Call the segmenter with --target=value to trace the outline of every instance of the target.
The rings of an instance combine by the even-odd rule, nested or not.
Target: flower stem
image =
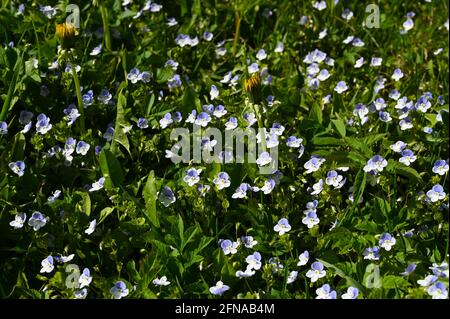
[[[100,4],[100,11],[102,19],[103,24],[104,42],[106,49],[110,51],[111,49],[111,40],[109,24],[109,20],[108,11],[106,7],[102,4],[101,6]]]
[[[77,98],[78,104],[78,109],[80,114],[80,118],[78,122],[79,122],[81,134],[83,134],[85,130],[84,115],[84,110],[81,93],[80,84],[76,70],[76,65],[73,63],[71,63],[72,73],[74,81]]]
[[[257,117],[258,126],[261,139],[262,152],[266,152],[266,138],[261,114],[260,113],[258,107],[258,105],[252,103],[253,109]],[[260,109],[263,106],[259,106]]]
[[[240,13],[239,11],[235,11],[235,34],[233,44],[233,56],[235,56],[237,45],[238,39],[239,41],[240,32],[241,18]]]
[[[6,116],[10,109],[10,107],[12,99],[16,86],[20,69],[23,59],[23,52],[20,56],[18,55],[14,68],[13,75],[9,86],[7,95],[2,108],[0,115],[0,121],[2,121]]]

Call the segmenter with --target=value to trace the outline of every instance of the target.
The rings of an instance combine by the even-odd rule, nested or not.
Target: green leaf
[[[353,149],[358,151],[367,158],[368,158],[372,157],[373,153],[366,143],[367,142],[363,139],[351,137],[345,137],[344,139],[348,146],[349,146]]]
[[[332,122],[337,131],[340,135],[341,137],[345,137],[346,135],[346,127],[344,121],[340,119],[335,119],[337,120],[332,120]]]
[[[353,185],[353,207],[355,207],[359,202],[364,192],[365,187],[366,183],[366,176],[367,176],[363,169],[360,169],[357,174]]]
[[[410,286],[411,284],[406,280],[403,277],[391,275],[387,275],[389,276],[384,276],[382,280],[382,287],[386,289],[390,289],[403,288]]]
[[[314,136],[312,140],[313,144],[318,145],[323,145],[338,146],[345,145],[344,141],[340,139],[332,137],[318,137]]]
[[[408,177],[413,182],[418,182],[422,184],[423,180],[419,173],[414,169],[411,167],[407,166],[392,159],[390,159],[386,168],[387,171],[392,173],[396,173],[403,176]]]
[[[131,157],[130,147],[127,135],[123,130],[128,127],[129,123],[125,120],[125,116],[126,100],[125,96],[120,92],[118,97],[117,108],[116,120],[115,125],[114,137],[113,141],[111,145],[111,153],[118,155],[119,151],[116,142],[122,145],[126,149]]]
[[[320,125],[322,125],[323,120],[323,116],[321,107],[318,103],[314,103],[310,111],[309,115],[309,119],[319,124]]]
[[[173,72],[172,68],[169,67],[165,67],[161,69],[157,69],[157,73],[156,78],[158,83],[161,84],[166,82],[173,76]]]
[[[323,260],[319,259],[316,259],[319,261],[325,266],[328,268],[333,269],[336,274],[342,278],[347,280],[347,285],[350,285],[357,288],[365,294],[366,290],[361,284],[351,277],[346,274],[339,268]]]
[[[156,207],[157,193],[156,182],[154,174],[154,171],[151,171],[148,176],[143,192],[143,196],[145,201],[145,211],[144,209],[145,214],[153,225],[158,228],[160,225],[157,214]]]
[[[118,187],[122,184],[124,179],[121,166],[117,159],[109,150],[104,148],[101,152],[99,158],[100,167],[103,175],[105,178],[105,187],[108,189]]]
[[[99,219],[97,225],[103,222],[109,214],[110,215],[114,210],[114,208],[112,207],[107,207],[101,210]]]
[[[24,159],[24,154],[26,143],[25,135],[24,134],[19,132],[15,135],[11,153],[11,161],[22,160]]]
[[[182,244],[180,245],[183,245],[184,241],[184,225],[183,220],[181,216],[182,215],[178,215],[178,233],[180,240]]]
[[[90,197],[88,193],[81,193],[82,195],[83,200],[82,205],[82,209],[84,213],[88,216],[90,216],[91,212],[91,201]]]

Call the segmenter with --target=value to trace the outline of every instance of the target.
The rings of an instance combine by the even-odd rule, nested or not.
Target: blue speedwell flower
[[[51,194],[53,195],[49,196],[47,202],[50,204],[56,201],[57,197],[58,199],[61,194],[61,191],[60,190],[56,190]]]
[[[169,79],[167,83],[170,90],[171,90],[178,87],[182,86],[182,83],[181,78],[179,74],[175,74],[172,78]]]
[[[286,145],[289,147],[298,148],[302,144],[303,140],[302,138],[299,138],[295,136],[289,136],[286,140]]]
[[[444,191],[443,187],[439,184],[437,184],[433,186],[431,190],[429,190],[426,194],[429,200],[434,203],[445,198],[446,194]]]
[[[227,115],[227,111],[223,105],[217,105],[214,110],[213,113],[213,115],[217,117],[218,118],[219,118],[225,115],[226,113]]]
[[[114,127],[110,126],[109,126],[103,135],[103,138],[106,139],[107,142],[111,142],[114,136],[115,131]]]
[[[43,135],[47,133],[52,127],[52,123],[51,125],[50,120],[45,114],[40,113],[37,118],[36,129],[37,133],[39,133]]]
[[[209,291],[214,295],[222,295],[225,291],[229,290],[229,286],[225,285],[222,281],[218,281],[215,286],[209,288]]]
[[[405,150],[403,150],[401,154],[402,156],[399,160],[399,162],[404,164],[404,165],[408,166],[417,159],[417,158],[411,150],[407,149]]]
[[[6,122],[2,121],[0,121],[0,135],[6,135],[8,131],[8,126]]]
[[[309,229],[313,227],[318,224],[319,224],[320,220],[317,216],[316,212],[308,212],[304,218],[302,219],[302,223],[306,225]]]
[[[202,169],[199,169],[191,168],[185,172],[187,173],[183,179],[189,186],[193,186],[194,185],[200,181],[200,176],[199,176],[202,171]]]
[[[172,115],[170,113],[166,113],[163,118],[159,120],[160,126],[163,130],[164,129],[168,126],[173,123]]]
[[[108,105],[111,99],[112,99],[112,95],[108,90],[104,89],[102,89],[98,97],[98,100],[105,105]]]
[[[292,283],[297,279],[298,275],[298,271],[291,271],[288,276],[286,282],[287,284],[291,284]]]
[[[301,255],[300,253],[298,260],[299,258],[299,263],[298,261],[297,266],[301,266],[306,265],[309,259],[309,253],[306,249]]]
[[[78,110],[76,106],[74,104],[70,104],[67,108],[63,110],[66,116],[65,117],[68,125],[70,126],[74,125],[73,124],[80,115]]]
[[[251,236],[242,236],[241,239],[242,242],[246,248],[251,248],[257,244],[258,242]]]
[[[242,198],[246,198],[247,195],[248,185],[247,183],[241,183],[241,185],[237,188],[235,192],[232,196],[233,199]]]
[[[87,290],[88,289],[84,288],[80,290],[75,290],[74,293],[74,298],[77,299],[82,299],[86,297],[87,295]]]
[[[318,170],[320,167],[325,161],[325,159],[320,157],[315,156],[311,156],[311,159],[304,164],[304,168],[307,170],[305,174],[309,174]]]
[[[316,290],[317,297],[315,298],[318,299],[336,299],[336,291],[332,290],[328,284],[324,284],[324,285]]]
[[[88,106],[92,105],[94,99],[94,95],[92,90],[88,90],[87,93],[82,96],[82,102],[85,109]]]
[[[448,297],[448,293],[446,285],[442,282],[436,282],[435,284],[431,286],[427,289],[427,293],[431,296],[432,296],[432,299],[447,299]]]
[[[306,277],[310,278],[311,282],[315,282],[319,279],[325,276],[326,276],[326,272],[322,263],[317,261],[311,265],[311,269],[306,273]]]
[[[94,182],[89,189],[89,192],[92,192],[97,191],[103,188],[104,187],[105,177],[101,177],[98,181]]]
[[[87,143],[83,141],[79,141],[77,144],[76,148],[76,152],[77,154],[86,155],[90,148],[90,145]]]
[[[390,146],[390,147],[393,151],[397,153],[401,153],[407,146],[407,144],[402,141],[397,141],[397,142],[391,145]]]
[[[227,240],[219,240],[219,244],[225,255],[232,254],[236,254],[239,246],[240,245],[238,241],[236,242],[232,242],[231,240],[225,239]]]
[[[229,187],[231,183],[229,179],[229,175],[225,172],[220,172],[217,177],[213,181],[219,190]]]
[[[36,231],[40,229],[42,227],[46,225],[47,219],[43,214],[37,211],[34,211],[28,222],[28,225],[32,227],[34,231]]]
[[[212,100],[216,99],[219,95],[219,91],[215,85],[212,85],[210,91],[210,96],[211,100]]]
[[[140,118],[137,120],[137,124],[138,128],[143,129],[148,128],[148,120],[144,118]]]
[[[167,207],[176,201],[176,198],[171,188],[167,186],[164,186],[159,193],[158,198],[161,203],[166,207]]]
[[[428,287],[438,280],[438,277],[433,275],[429,275],[422,279],[417,281],[418,284],[423,287]]]
[[[449,276],[449,266],[447,262],[442,262],[441,264],[433,263],[433,265],[428,269],[432,270],[433,274],[439,277],[446,278],[450,277]]]
[[[9,168],[16,174],[19,176],[23,176],[25,171],[26,166],[24,162],[22,161],[15,161],[17,162],[12,162],[8,164]]]
[[[236,117],[230,117],[228,121],[225,124],[225,130],[232,130],[234,129],[238,126],[238,122]]]
[[[341,81],[339,82],[338,82],[334,89],[338,94],[342,94],[344,92],[348,90],[348,87],[345,81]]]
[[[262,265],[261,258],[261,254],[258,252],[254,252],[253,254],[246,257],[247,266],[247,270],[258,270],[260,269]]]
[[[207,113],[205,112],[201,112],[196,118],[194,123],[203,127],[206,127],[211,120],[211,116]]]
[[[413,272],[414,272],[414,269],[415,271],[417,265],[414,263],[412,263],[408,265],[404,272],[401,272],[400,275],[407,276]]]
[[[88,268],[84,268],[82,273],[79,278],[79,285],[80,290],[81,288],[89,286],[89,285],[92,281],[92,277]]]
[[[398,81],[404,76],[404,75],[401,70],[402,69],[396,68],[398,69],[395,69],[391,77],[393,80]]]
[[[388,233],[383,233],[385,234],[382,234],[379,240],[379,245],[387,251],[390,251],[393,246],[395,245],[396,241],[396,240],[392,235]]]
[[[346,293],[342,294],[341,298],[344,299],[357,299],[359,292],[358,288],[353,287],[349,287]]]
[[[332,186],[336,188],[340,188],[345,184],[345,180],[342,175],[339,175],[336,171],[332,170],[327,173],[327,177],[325,181],[327,185]]]
[[[312,189],[308,189],[311,195],[318,195],[322,192],[323,188],[323,179],[320,179],[317,183],[313,184]]]
[[[287,219],[282,217],[274,227],[274,231],[278,232],[279,236],[283,235],[291,230],[291,227]]]
[[[386,167],[387,166],[387,162],[384,158],[379,155],[375,155],[375,156],[368,160],[367,164],[363,168],[365,172],[369,172],[374,171],[375,173],[382,172],[385,166]]]
[[[441,176],[446,174],[449,170],[449,164],[444,160],[437,160],[434,164],[433,168],[432,169],[433,173],[435,173],[441,175]]]
[[[96,219],[92,220],[89,224],[88,228],[84,231],[86,234],[91,235],[95,230],[97,223]]]
[[[110,293],[113,295],[114,299],[120,299],[127,296],[129,294],[129,290],[127,289],[126,285],[123,281],[119,281],[110,289]]]
[[[52,272],[54,268],[53,261],[53,257],[50,255],[41,261],[41,265],[42,267],[40,271],[40,273],[50,273]]]
[[[26,220],[26,216],[27,217],[25,213],[18,213],[17,215],[16,213],[14,220],[9,223],[9,225],[13,227],[14,229],[18,229],[22,228]]]
[[[259,156],[257,160],[256,159],[256,164],[260,165],[258,166],[263,166],[269,164],[272,160],[272,158],[268,152],[262,152]]]
[[[372,247],[374,248],[366,248],[363,253],[364,257],[364,259],[373,260],[379,260],[380,254],[380,248],[377,246]]]

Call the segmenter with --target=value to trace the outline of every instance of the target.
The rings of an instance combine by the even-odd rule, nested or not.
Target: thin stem
[[[0,115],[0,121],[2,121],[6,116],[9,111],[12,98],[13,95],[15,90],[19,72],[23,57],[23,52],[22,55],[18,56],[14,67],[14,71],[13,76],[11,80],[7,95],[2,108]]]
[[[264,153],[266,150],[266,138],[261,114],[260,113],[258,107],[258,105],[252,103],[253,109],[257,117],[258,126],[260,135],[262,150]],[[263,106],[259,106],[260,108]]]
[[[73,63],[71,63],[72,75],[73,75],[76,92],[78,104],[78,109],[80,114],[80,118],[78,122],[79,122],[81,134],[83,134],[85,130],[84,115],[84,109],[83,105],[81,92],[80,85],[77,73],[76,72],[76,65]]]
[[[108,12],[107,8],[103,5],[100,6],[100,11],[102,19],[103,25],[104,41],[106,49],[110,51],[111,49],[111,40],[109,24],[109,19]]]
[[[233,44],[233,56],[235,56],[237,45],[238,39],[239,41],[240,32],[241,18],[239,10],[235,11],[235,34]]]

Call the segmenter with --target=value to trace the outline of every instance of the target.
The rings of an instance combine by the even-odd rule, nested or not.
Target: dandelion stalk
[[[81,133],[83,134],[85,130],[84,115],[84,111],[82,99],[80,84],[78,76],[76,70],[75,64],[71,63],[72,67],[71,68],[74,81],[78,104],[78,108],[80,115],[79,121],[80,129]]]

